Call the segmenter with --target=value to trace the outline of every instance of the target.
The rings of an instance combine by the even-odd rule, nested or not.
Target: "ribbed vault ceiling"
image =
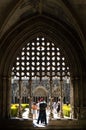
[[[68,54],[68,57],[67,54],[68,53],[72,59],[71,61],[75,60],[78,63],[79,60],[82,60],[82,66],[84,66],[83,59],[84,61],[86,51],[85,36],[85,29],[86,23],[83,21],[85,21],[86,11],[85,12],[86,6],[86,1],[84,0],[57,0],[12,0],[1,0],[0,3],[0,15],[1,19],[0,24],[0,37],[1,43],[0,41],[1,53],[1,58],[4,57],[1,63],[3,67],[4,62],[6,62],[5,67],[9,62],[11,58],[12,60],[12,56],[16,57],[18,53],[18,48],[23,46],[25,42],[31,39],[32,39],[33,34],[34,36],[41,32],[46,34],[47,36],[48,34],[51,39],[54,39],[56,44],[61,44],[58,46],[61,46],[62,50],[66,50],[64,52],[68,58],[70,59]],[[13,52],[15,52],[15,56],[14,54]],[[73,56],[72,54],[74,54],[74,58]],[[5,52],[4,54],[2,53]]]

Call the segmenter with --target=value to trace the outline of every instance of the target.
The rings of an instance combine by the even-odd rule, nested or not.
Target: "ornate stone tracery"
[[[64,57],[63,52],[61,52],[59,48],[47,37],[42,35],[38,35],[40,36],[35,37],[32,41],[27,43],[22,49],[20,53],[16,59],[16,60],[14,63],[12,70],[12,77],[19,79],[19,81],[24,80],[22,79],[27,79],[29,83],[28,87],[29,93],[30,108],[31,109],[31,104],[32,98],[33,97],[35,98],[34,90],[32,87],[32,79],[37,78],[39,78],[39,83],[41,86],[42,80],[42,79],[46,77],[49,78],[49,84],[48,93],[44,91],[43,91],[42,87],[37,87],[40,89],[35,89],[37,96],[41,97],[45,97],[51,100],[50,101],[51,107],[52,105],[52,101],[55,97],[61,98],[61,102],[63,102],[63,83],[64,77],[70,77],[69,67],[67,66],[68,64],[67,60],[66,62],[66,57]],[[55,88],[54,90],[53,87],[53,81],[56,76],[58,81],[59,79],[62,83],[61,87],[60,85],[60,90],[56,92]],[[19,97],[21,100],[22,91],[21,87],[20,86],[19,95],[20,95]],[[52,111],[52,107],[51,108],[51,112],[50,114],[52,119],[53,116]],[[30,118],[31,116],[31,110],[30,110]],[[62,114],[62,110],[61,108],[61,112]],[[41,91],[42,89],[42,93]],[[21,102],[20,100],[19,102]],[[61,106],[62,108],[62,105]]]
[[[34,41],[31,42],[26,44],[22,49],[21,54],[17,57],[12,69],[12,76],[15,76],[22,79],[22,78],[26,77],[28,78],[32,77],[31,78],[36,76],[37,77],[38,77],[42,78],[46,76],[50,78],[51,76],[51,78],[56,76],[57,77],[61,77],[70,76],[69,69],[70,68],[66,65],[66,61],[65,58],[62,53],[59,48],[55,46],[55,44],[51,42],[48,38],[41,36],[42,37],[38,37],[32,40]]]

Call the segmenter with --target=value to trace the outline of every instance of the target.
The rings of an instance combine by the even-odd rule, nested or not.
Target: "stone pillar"
[[[6,92],[7,94],[6,90],[7,82],[7,77],[5,76],[4,75],[2,79],[3,81],[2,80],[3,84],[2,87],[3,85],[2,92],[2,109],[1,107],[2,111],[2,118],[6,118]]]
[[[60,80],[60,97],[61,95],[60,104],[60,117],[63,118],[63,107],[62,109],[63,105],[63,95],[62,90],[63,84],[63,80]]]
[[[0,96],[1,97],[0,102],[1,100],[0,104],[1,108],[0,113],[0,118],[10,118],[10,112],[11,108],[10,110],[11,106],[11,80],[9,76],[2,76],[2,78],[0,78],[1,80],[0,85],[2,84],[2,86],[0,86]]]
[[[9,118],[10,118],[11,114],[11,97],[12,99],[11,94],[12,91],[10,90],[12,89],[11,84],[11,78],[9,76],[7,79],[7,85],[6,96],[7,94],[6,101],[7,102],[6,106],[7,110],[6,108],[6,117]]]
[[[2,76],[2,78],[0,78],[1,80],[0,85],[1,85],[0,88],[0,98],[1,96],[0,101],[1,101],[0,104],[1,108],[0,109],[0,118],[8,118],[6,119],[10,118],[11,114],[11,78],[8,76]],[[2,83],[2,86],[1,84]]]
[[[22,110],[21,106],[22,100],[22,80],[20,78],[19,83],[19,103],[18,116],[20,118],[22,118]]]
[[[30,78],[29,83],[29,96],[30,94],[29,101],[29,118],[32,118],[33,117],[31,109],[32,107],[32,86],[31,88],[32,84],[32,80]]]
[[[74,90],[73,85],[73,79],[71,79],[70,82],[70,107],[71,105],[70,118],[73,119],[74,117],[74,92],[73,88]]]
[[[74,105],[73,107],[72,105],[73,113],[74,111],[73,116],[75,118],[77,118],[77,110],[76,112],[77,109],[76,108],[77,104],[76,106],[77,102],[77,99],[78,101],[76,94],[77,96],[76,86],[75,81],[75,77],[72,77],[71,79],[71,83],[73,86],[73,99],[74,103],[73,101]]]
[[[77,77],[72,77],[71,82],[73,86],[73,92],[74,104],[74,109],[72,105],[72,108],[74,112],[73,117],[79,119],[80,117],[80,95],[81,97],[80,93],[80,89],[79,91],[80,85],[80,79]]]
[[[75,101],[76,105],[75,103],[76,107],[77,119],[80,119],[81,117],[80,111],[81,105],[81,98],[80,100],[81,96],[81,89],[80,78],[79,77],[75,77],[75,86],[76,90],[75,88],[75,93],[78,93],[74,96],[76,96],[76,100],[78,101]]]
[[[2,115],[3,111],[2,110],[3,105],[2,107],[3,99],[3,87],[2,80],[3,82],[2,77],[1,75],[0,78],[0,118],[4,117]]]
[[[50,121],[53,117],[53,116],[52,103],[53,98],[52,95],[52,80],[50,80]]]
[[[80,89],[81,97],[81,107],[80,111],[81,115],[81,119],[84,119],[82,120],[86,119],[86,75],[84,73],[83,76],[81,84],[81,91]]]

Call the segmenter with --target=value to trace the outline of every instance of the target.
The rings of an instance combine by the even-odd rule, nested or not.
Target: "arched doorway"
[[[36,102],[42,97],[47,103],[48,95],[49,95],[47,89],[45,87],[41,86],[37,86],[33,91],[32,94],[33,92],[33,101]]]
[[[55,32],[54,34],[55,28],[52,33],[51,33],[50,29],[49,31],[45,29],[41,36],[43,35],[43,38],[48,37],[48,38],[52,47],[54,42],[56,48],[54,49],[58,51],[59,47],[62,53],[63,51],[63,56],[62,54],[63,60],[61,57],[61,61],[62,59],[63,61],[66,56],[66,67],[69,67],[68,69],[66,68],[66,70],[70,70],[71,74],[70,77],[72,80],[73,91],[71,92],[74,92],[74,95],[71,97],[74,98],[74,109],[73,107],[76,119],[78,117],[77,112],[79,115],[79,111],[77,111],[79,102],[77,99],[79,96],[79,82],[78,82],[80,70],[79,72],[78,69],[80,67],[80,63],[79,62],[76,54],[74,48],[73,48],[70,46],[67,50],[67,46],[70,42],[69,41],[66,46],[65,44],[62,44],[66,42],[62,42],[60,38],[61,43],[60,41],[61,44],[58,44],[58,41],[59,37],[58,37]],[[9,107],[10,109],[10,97],[9,95],[10,91],[9,91],[10,89],[11,84],[10,84],[11,79],[10,79],[13,65],[18,67],[18,64],[15,65],[16,62],[14,61],[18,60],[18,56],[20,55],[22,48],[29,43],[27,42],[32,43],[34,39],[38,37],[39,38],[40,36],[39,29],[34,31],[37,31],[33,36],[30,34],[29,35],[28,33],[29,37],[26,41],[23,42],[24,38],[26,39],[27,35],[20,40],[24,43],[21,44],[21,42],[17,41],[19,37],[18,37],[14,39],[15,43],[13,49],[11,45],[9,47],[11,50],[10,55],[8,50],[7,52],[6,50],[5,54],[5,58],[3,59],[2,66],[5,61],[6,59],[6,64],[2,67],[1,65],[1,68],[4,68],[0,71],[3,71],[3,82],[1,82],[4,87],[3,88],[5,91],[7,88],[7,92],[9,92],[9,93],[6,93],[6,98],[4,94],[3,99],[3,111],[2,109],[3,115],[1,114],[3,117],[5,116],[9,117],[10,112]],[[48,76],[53,74],[50,79],[49,82],[51,90],[50,88],[51,93],[52,91],[52,80],[55,73],[51,73],[55,71],[55,67],[52,67],[55,64],[50,63],[52,68],[50,68],[51,70],[52,71],[48,70]],[[31,76],[28,81],[29,81],[29,85],[31,86]],[[21,87],[21,79],[20,77],[19,84],[20,89]],[[7,54],[9,54],[9,56],[7,60],[6,58],[6,54]],[[22,66],[21,70],[23,69],[23,65],[25,64],[21,64]],[[41,73],[38,73],[39,78],[40,77],[43,77],[39,75]],[[72,56],[72,52],[74,52],[74,56]],[[62,64],[62,60],[61,63],[61,69],[63,65]],[[39,82],[40,81],[42,81],[42,78],[40,78]],[[28,76],[28,74],[25,69],[25,74],[26,72]],[[31,89],[29,89],[30,93],[31,94]],[[58,69],[56,70],[60,72],[60,70]],[[62,85],[62,82],[60,82],[60,85]],[[41,52],[40,50],[43,48],[39,47],[42,48],[38,51]],[[25,52],[25,57],[27,56]],[[52,55],[54,54],[55,56],[55,53],[52,53]],[[30,68],[30,74],[31,72],[32,68],[31,70]],[[45,28],[47,27],[44,24]],[[49,33],[49,36],[46,34]],[[68,73],[65,70],[66,74]],[[31,55],[35,55],[33,54],[31,53]],[[40,72],[39,68],[38,71],[39,72]],[[14,72],[14,74],[18,71]],[[24,73],[22,73],[21,77]],[[77,95],[75,94],[77,91]],[[14,57],[13,58],[13,59],[10,58]],[[59,80],[62,81],[62,80],[63,79]],[[31,98],[32,95],[30,95]],[[14,43],[13,40],[12,42]],[[26,47],[25,48],[27,51]],[[68,51],[68,56],[67,54]],[[60,74],[59,72],[58,75]],[[5,113],[4,111],[5,108]],[[53,36],[52,34],[53,32]],[[50,57],[52,57],[51,55]],[[10,64],[9,62],[10,60]],[[23,63],[22,61],[21,63]],[[25,65],[27,66],[29,65]],[[28,67],[24,67],[26,68]],[[17,74],[19,74],[18,72]],[[58,77],[60,77],[59,75]],[[43,19],[44,21],[44,18]],[[48,53],[47,54],[48,56]],[[31,62],[30,63],[31,65]],[[63,70],[64,72],[64,69]],[[32,74],[33,76],[33,73]],[[64,73],[63,74],[64,76]]]
[[[51,110],[50,115],[51,117],[49,118],[53,118],[52,105],[54,96],[53,93],[55,92],[53,92],[55,77],[58,83],[59,80],[60,88],[60,95],[59,95],[61,102],[61,117],[63,117],[62,107],[63,101],[63,89],[62,91],[63,86],[63,82],[65,78],[70,77],[70,73],[67,59],[64,55],[62,51],[56,46],[54,42],[53,42],[44,34],[40,34],[38,37],[38,35],[32,39],[32,41],[25,44],[21,50],[21,51],[18,56],[17,56],[12,68],[12,76],[14,79],[18,79],[19,83],[18,82],[19,90],[19,115],[20,113],[19,117],[21,117],[21,112],[22,94],[22,80],[26,79],[27,80],[29,84],[28,85],[28,93],[27,97],[29,96],[30,115],[29,115],[31,118],[31,106],[34,95],[33,92],[35,88],[33,84],[33,79],[38,78],[40,79],[36,82],[39,82],[39,84],[42,84],[43,79],[47,77],[49,81],[47,81],[49,85],[47,89],[48,92],[49,90],[49,94],[47,98],[50,100],[50,108]],[[41,93],[41,89],[39,94],[41,94],[44,92]]]

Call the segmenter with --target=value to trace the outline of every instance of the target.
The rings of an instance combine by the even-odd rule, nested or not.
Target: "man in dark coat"
[[[40,99],[39,110],[39,116],[37,122],[38,125],[40,120],[42,124],[44,122],[46,126],[47,122],[46,115],[46,110],[47,104],[44,100],[43,98]]]

